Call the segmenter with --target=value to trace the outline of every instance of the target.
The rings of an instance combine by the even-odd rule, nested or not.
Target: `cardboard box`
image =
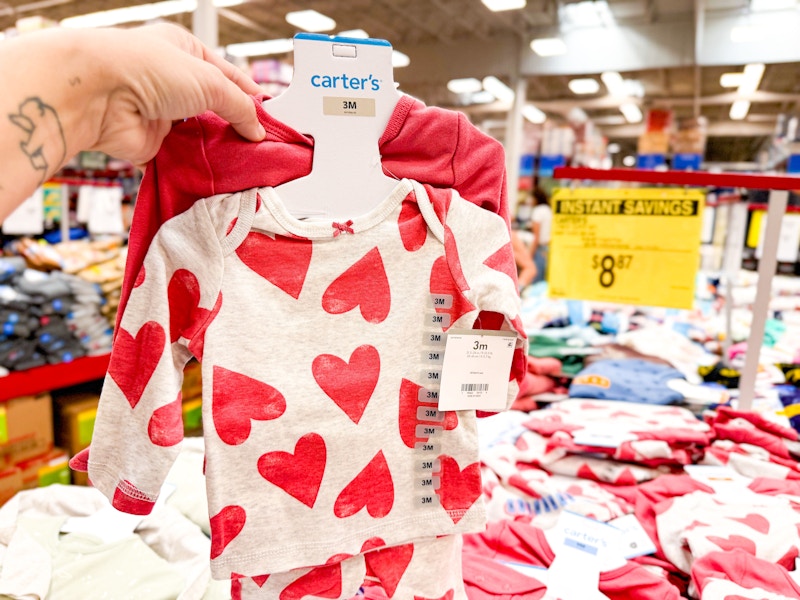
[[[28,396],[12,399],[0,405],[0,466],[11,466],[47,452],[53,448],[53,417],[51,396],[45,393],[34,396]]]
[[[71,477],[68,463],[69,457],[65,450],[57,447],[50,451],[41,455],[22,462],[17,465],[21,472],[22,484],[23,489],[30,489],[58,483],[67,485],[71,483]]]
[[[88,473],[82,472],[72,471],[71,475],[72,477],[72,483],[75,485],[89,486]]]
[[[21,470],[16,467],[10,467],[0,472],[0,505],[2,505],[13,497],[16,493],[22,489],[22,479]]]
[[[92,393],[75,393],[55,397],[55,439],[59,447],[66,449],[70,456],[73,456],[90,445],[99,401],[99,395]]]

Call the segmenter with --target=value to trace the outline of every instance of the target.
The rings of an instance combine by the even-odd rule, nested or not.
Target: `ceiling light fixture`
[[[598,27],[608,25],[612,25],[614,21],[613,15],[606,0],[581,0],[583,1],[569,3],[563,6],[561,10],[561,17],[562,21],[569,25],[576,27]]]
[[[638,123],[642,121],[643,115],[640,108],[636,104],[632,103],[622,103],[619,108],[628,123]]]
[[[395,68],[400,68],[409,66],[410,62],[409,56],[403,53],[393,49],[392,54],[392,66]]]
[[[490,10],[494,12],[498,12],[502,11],[520,9],[526,7],[526,0],[482,0],[483,4]]]
[[[145,22],[174,15],[194,12],[197,7],[197,0],[164,0],[166,1],[131,6],[69,17],[60,21],[60,26],[70,28],[82,28],[109,27],[126,23]],[[245,0],[215,0],[214,5],[219,8],[235,6],[241,4]]]
[[[600,86],[597,80],[592,78],[577,78],[569,81],[568,86],[573,93],[577,95],[594,94],[598,92],[600,88]]]
[[[487,104],[495,101],[496,99],[494,95],[489,92],[485,90],[481,90],[471,94],[469,98],[469,104]]]
[[[456,94],[470,94],[478,92],[482,90],[482,85],[481,81],[475,78],[462,78],[458,79],[453,79],[447,82],[447,86],[448,90]]]
[[[565,54],[567,51],[567,47],[564,41],[559,38],[539,38],[533,40],[530,44],[531,49],[539,56],[546,57],[561,55]]]
[[[300,29],[310,32],[317,32],[330,31],[336,27],[336,23],[333,19],[314,10],[309,9],[307,10],[295,11],[287,13],[284,19],[289,23]]]
[[[623,77],[617,72],[603,72],[601,75],[601,79],[605,85],[610,95],[617,97],[622,97],[627,95]]]
[[[741,85],[743,78],[744,74],[741,72],[730,72],[728,73],[723,73],[720,78],[720,83],[721,87],[728,88],[737,88]]]
[[[546,114],[532,104],[528,103],[523,106],[522,112],[523,117],[532,123],[537,124],[541,124],[545,122],[547,118]]]
[[[369,34],[362,29],[354,29],[352,30],[348,30],[342,31],[337,34],[340,37],[344,37],[356,39],[365,39],[369,38]]]
[[[741,95],[748,95],[752,94],[758,89],[765,69],[765,65],[760,63],[755,64],[749,64],[745,66],[742,76],[742,80],[738,88],[738,93]]]
[[[483,88],[494,96],[498,100],[509,104],[513,103],[515,96],[514,91],[500,80],[493,76],[487,76],[482,80]]]
[[[290,53],[293,49],[293,39],[273,39],[261,41],[232,44],[226,47],[227,54],[238,57],[261,56]]]
[[[743,120],[747,115],[749,111],[750,107],[750,102],[747,100],[741,99],[735,101],[731,106],[729,114],[730,119],[735,120]]]

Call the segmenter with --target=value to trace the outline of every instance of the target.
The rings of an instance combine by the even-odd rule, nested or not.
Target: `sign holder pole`
[[[740,379],[739,390],[739,409],[750,410],[755,396],[755,383],[771,293],[771,285],[777,263],[777,252],[781,225],[788,201],[788,191],[800,189],[800,177],[781,175],[767,175],[728,173],[713,173],[698,171],[663,171],[632,169],[610,169],[606,170],[577,167],[559,167],[554,170],[554,178],[593,181],[622,181],[682,186],[723,187],[735,187],[771,190],[763,251],[759,264],[759,275],[757,291],[744,366]]]

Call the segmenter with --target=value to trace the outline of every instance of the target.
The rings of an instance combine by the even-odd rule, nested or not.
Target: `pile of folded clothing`
[[[74,311],[82,311],[80,319],[91,318],[92,306],[97,315],[100,298],[96,290],[79,279],[58,271],[44,272],[26,268],[26,261],[20,257],[0,258],[0,366],[9,371],[24,370],[42,365],[69,362],[101,347],[96,337],[76,336],[79,320]],[[102,347],[106,352],[111,342],[109,337]],[[106,331],[108,326],[101,317]]]

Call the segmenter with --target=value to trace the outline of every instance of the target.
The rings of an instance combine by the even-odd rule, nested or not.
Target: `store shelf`
[[[110,353],[97,356],[80,358],[68,363],[42,366],[24,371],[14,372],[4,377],[0,377],[0,401],[5,401],[12,398],[39,393],[103,378],[108,368]]]
[[[800,190],[800,176],[729,173],[712,173],[701,171],[663,171],[639,169],[610,169],[606,170],[578,167],[559,167],[554,170],[554,179],[571,179],[601,181],[621,181],[678,185],[726,187],[740,187],[752,189]]]

